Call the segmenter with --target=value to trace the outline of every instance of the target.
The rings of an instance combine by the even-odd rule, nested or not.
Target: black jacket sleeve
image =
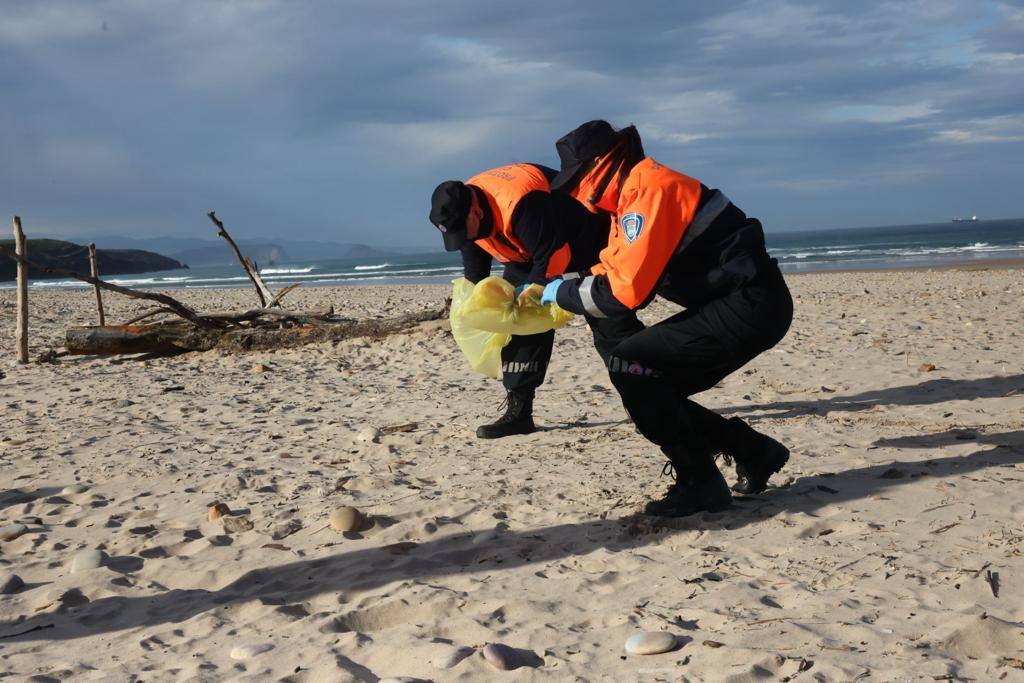
[[[610,284],[605,275],[587,275],[587,276],[564,281],[558,288],[556,299],[559,306],[564,309],[579,314],[586,313],[594,317],[600,318],[611,317],[628,313],[633,310],[619,301],[612,292]]]
[[[513,232],[531,256],[531,264],[527,283],[543,284],[547,282],[546,275],[550,259],[555,252],[566,243],[555,221],[550,220],[550,196],[546,192],[534,191],[522,198],[517,205],[512,218]]]
[[[464,277],[469,281],[475,284],[490,275],[492,259],[491,255],[473,242],[467,242],[461,249],[463,265]]]

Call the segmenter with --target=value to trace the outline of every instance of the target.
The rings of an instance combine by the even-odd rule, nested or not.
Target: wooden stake
[[[29,363],[28,340],[28,288],[27,277],[28,269],[27,265],[19,261],[17,267],[17,316],[15,337],[16,341],[17,359],[19,363]],[[25,259],[27,251],[26,239],[23,231],[20,217],[14,215],[13,222],[13,229],[15,244],[15,253]]]
[[[99,274],[95,243],[90,243],[88,246],[89,257],[92,277],[98,280]],[[99,286],[94,284],[94,288],[97,304],[99,320],[99,326],[105,326],[105,318],[101,290]]]
[[[29,267],[18,260],[17,267],[17,321],[14,331],[14,343],[17,349],[17,362],[29,362]],[[29,249],[25,242],[25,234],[22,230],[22,219],[14,215],[14,253],[24,258]]]
[[[227,232],[225,226],[216,216],[214,210],[207,214],[210,219],[218,228],[218,234],[226,240],[240,263],[255,287],[259,298],[261,308],[268,308],[268,301],[276,300],[274,295],[261,278],[252,260],[247,258],[242,255],[237,245]]]

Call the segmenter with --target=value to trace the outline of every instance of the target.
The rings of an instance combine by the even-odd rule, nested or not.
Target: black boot
[[[489,439],[500,438],[512,435],[533,433],[536,429],[532,417],[532,407],[534,392],[530,391],[508,391],[506,400],[507,408],[503,416],[493,423],[478,427],[476,434],[478,438]]]
[[[675,483],[671,485],[663,499],[650,502],[644,507],[644,513],[648,515],[667,517],[683,517],[703,511],[719,512],[731,505],[731,496],[728,486],[710,454],[705,454],[695,457],[689,454],[684,457],[669,453],[670,460],[663,473],[667,473],[670,467],[675,477]]]
[[[722,441],[724,454],[734,459],[736,464],[737,482],[732,488],[736,492],[744,494],[755,494],[764,491],[771,476],[782,469],[789,457],[789,450],[777,441],[755,430],[742,420],[736,417],[729,419]]]

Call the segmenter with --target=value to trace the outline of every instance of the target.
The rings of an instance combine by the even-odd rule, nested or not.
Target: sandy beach
[[[376,342],[358,339],[279,352],[196,353],[157,359],[74,357],[22,366],[13,363],[14,291],[0,291],[0,406],[0,529],[0,663],[0,677],[13,680],[208,681],[502,681],[809,681],[1024,680],[1024,272],[1013,268],[789,275],[797,315],[785,341],[697,399],[729,416],[740,415],[789,446],[793,457],[765,494],[736,499],[731,510],[673,521],[637,516],[636,510],[667,487],[662,456],[632,429],[580,318],[558,333],[548,380],[536,396],[537,433],[488,442],[474,438],[475,427],[499,414],[501,384],[470,372],[442,321]],[[326,307],[354,316],[390,316],[438,305],[449,286],[299,288],[289,298],[295,310]],[[31,291],[32,356],[60,344],[66,326],[95,322],[92,291]],[[243,309],[255,303],[250,289],[171,291],[201,310]],[[649,656],[626,654],[623,643],[637,631],[666,631],[677,637],[673,651]],[[145,303],[108,295],[108,321],[120,322],[150,307]],[[328,515],[342,506],[356,507],[366,520],[352,532],[332,529]],[[501,671],[482,655],[485,643],[507,644],[514,671]],[[676,309],[659,299],[641,317],[655,322]],[[233,512],[211,522],[207,509],[219,501]]]

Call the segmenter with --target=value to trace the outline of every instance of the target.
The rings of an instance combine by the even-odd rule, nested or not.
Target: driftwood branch
[[[275,296],[264,308],[271,308],[275,306],[279,306],[281,301],[285,296],[297,287],[301,286],[302,282],[298,282],[284,288],[278,292]]]
[[[283,309],[253,309],[241,313],[227,312],[219,312],[203,314],[206,318],[225,321],[231,323],[238,323],[254,321],[262,317],[276,318],[281,321],[286,321],[290,320],[302,324],[311,324],[315,325],[329,323],[347,322],[343,320],[330,319],[333,312],[333,307],[322,311],[296,312]]]
[[[51,275],[56,275],[75,279],[133,298],[157,301],[173,311],[181,317],[204,329],[210,329],[223,327],[224,323],[205,319],[190,308],[173,298],[164,294],[137,291],[102,281],[102,280],[70,270],[42,265],[25,258],[5,247],[0,246],[0,254],[5,255],[23,265]]]
[[[289,320],[304,324],[316,324],[332,322],[345,322],[337,319],[332,320],[333,307],[324,310],[297,312],[284,309],[273,309],[259,308],[241,312],[213,312],[200,314],[203,319],[235,324],[253,321],[265,316],[278,319]],[[175,313],[170,308],[160,307],[145,312],[127,321],[118,327],[131,326],[145,319],[164,313]]]
[[[446,319],[448,315],[448,303],[442,308],[404,315],[387,319],[353,320],[333,320],[319,326],[307,325],[282,330],[261,328],[232,330],[223,334],[217,344],[217,348],[230,351],[264,350],[293,347],[316,342],[335,342],[358,337],[377,339],[406,331],[424,322]]]
[[[214,211],[210,211],[207,215],[213,223],[217,226],[219,235],[226,240],[240,263],[255,287],[258,295],[261,307],[265,308],[268,307],[268,301],[275,301],[274,295],[263,281],[251,260],[243,256],[235,242],[227,232],[223,222],[217,218]]]
[[[174,311],[165,307],[161,307],[149,310],[123,323],[125,326],[137,323],[147,318],[163,313],[174,313]]]

